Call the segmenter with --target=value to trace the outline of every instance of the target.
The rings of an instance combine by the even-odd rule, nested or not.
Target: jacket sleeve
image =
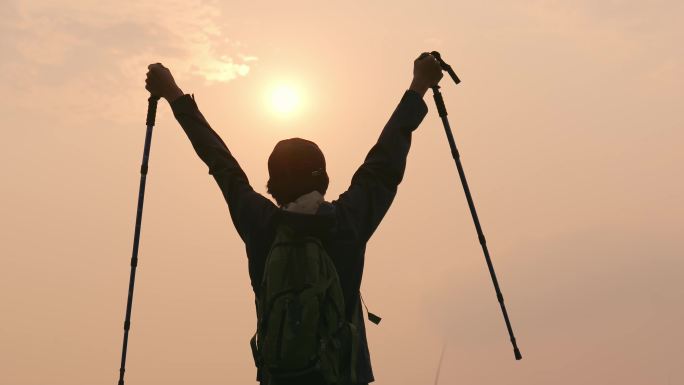
[[[228,205],[233,224],[243,241],[247,242],[249,236],[264,225],[267,219],[277,208],[274,203],[267,198],[253,190],[246,175],[221,138],[211,127],[198,108],[193,96],[187,94],[171,102],[173,114],[184,130],[197,154],[209,169],[209,173],[213,176],[221,190]]]
[[[347,213],[360,239],[365,242],[371,237],[385,215],[394,199],[398,186],[403,178],[407,158],[411,143],[412,132],[418,127],[427,113],[427,106],[419,94],[411,90],[407,90],[382,131],[377,142],[371,149],[366,157],[364,162],[355,173],[352,178],[351,184],[347,191],[341,194],[337,202]]]

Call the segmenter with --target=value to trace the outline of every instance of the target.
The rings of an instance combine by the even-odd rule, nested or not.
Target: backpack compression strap
[[[257,376],[256,380],[259,381],[261,380],[261,368],[262,364],[258,351],[256,339],[257,339],[257,331],[253,336],[250,340],[250,344],[252,352],[255,365],[257,369]]]

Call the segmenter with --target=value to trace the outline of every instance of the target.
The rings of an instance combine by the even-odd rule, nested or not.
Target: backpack
[[[298,234],[291,227],[280,224],[277,230],[275,239],[267,256],[259,294],[256,299],[257,329],[250,342],[257,370],[257,380],[270,379],[295,379],[313,375],[324,380],[328,384],[346,384],[356,382],[356,357],[358,346],[357,326],[346,320],[344,298],[338,275],[332,260],[324,248],[321,240],[316,237]]]

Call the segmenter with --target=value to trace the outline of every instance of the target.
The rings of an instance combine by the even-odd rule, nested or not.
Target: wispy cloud
[[[0,48],[6,55],[0,66],[0,79],[14,96],[14,101],[23,96],[28,103],[33,97],[53,92],[64,99],[58,102],[62,108],[71,95],[73,103],[78,104],[73,98],[104,101],[102,97],[111,98],[113,93],[127,99],[131,90],[142,89],[146,67],[150,62],[161,61],[173,68],[177,76],[198,76],[207,84],[229,81],[249,73],[250,67],[257,58],[244,50],[244,43],[230,39],[220,10],[215,5],[201,0],[157,2],[146,0],[131,2],[123,6],[119,3],[103,2],[86,3],[70,0],[59,3],[44,0],[30,2],[6,1],[0,7],[4,16],[0,22]]]

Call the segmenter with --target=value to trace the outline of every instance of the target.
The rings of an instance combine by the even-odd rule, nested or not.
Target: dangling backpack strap
[[[357,364],[359,343],[358,342],[358,330],[356,326],[352,323],[349,324],[351,339],[352,339],[350,349],[351,347],[350,364],[350,379],[352,384],[355,384],[357,381]]]
[[[379,324],[382,318],[370,312],[363,299],[361,292],[359,292],[359,296],[364,307],[367,313],[368,319],[373,323],[377,325]]]
[[[369,312],[363,299],[360,290],[359,293],[359,300],[354,309],[354,314],[352,318],[352,322],[349,324],[351,337],[352,341],[351,346],[351,351],[350,364],[351,370],[350,379],[352,384],[357,382],[357,368],[359,344],[359,330],[356,324],[358,321],[363,322],[361,314],[358,314],[362,304],[366,310],[370,321],[377,325],[380,322],[381,318],[376,315]]]
[[[359,294],[359,304],[354,309],[354,315],[350,324],[349,322],[350,333],[352,342],[351,343],[350,368],[351,368],[350,377],[352,383],[357,383],[357,366],[359,343],[359,335],[358,328],[356,325],[357,320],[362,318],[359,314],[360,305],[362,304],[368,315],[369,320],[376,325],[380,323],[381,317],[369,312],[360,291]]]

